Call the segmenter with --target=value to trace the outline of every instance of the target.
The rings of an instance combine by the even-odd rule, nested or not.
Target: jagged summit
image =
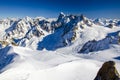
[[[56,49],[60,47],[64,47],[68,45],[75,44],[76,41],[80,43],[78,44],[76,44],[76,46],[80,45],[81,46],[90,40],[99,40],[105,38],[105,37],[107,33],[105,32],[103,32],[104,35],[101,37],[97,37],[100,36],[99,33],[100,32],[102,33],[102,30],[98,30],[97,28],[104,29],[110,28],[111,29],[115,27],[119,27],[119,23],[120,21],[115,19],[116,20],[106,19],[98,19],[92,20],[86,17],[82,14],[81,15],[77,15],[69,14],[71,15],[66,15],[62,12],[61,12],[58,17],[59,18],[54,19],[44,18],[43,17],[31,18],[27,16],[25,18],[21,19],[9,19],[1,20],[0,23],[1,31],[0,35],[2,35],[0,38],[1,41],[4,41],[8,43],[9,44],[13,43],[12,42],[16,43],[16,45],[21,46],[28,47],[36,49],[40,49],[40,50],[44,48],[51,50]],[[49,42],[54,42],[50,44]],[[51,38],[52,36],[52,39],[48,39]],[[102,26],[104,27],[99,27]],[[80,41],[82,42],[79,42]],[[46,46],[47,45],[49,46]]]
[[[60,12],[59,16],[64,16],[66,15],[62,12]]]
[[[95,80],[99,80],[99,78],[105,79],[108,78],[114,78],[109,75],[113,75],[115,74],[111,74],[111,72],[116,74],[114,76],[118,75],[116,70],[114,66],[114,63],[115,62],[117,64],[116,67],[119,73],[120,71],[120,20],[118,19],[90,19],[83,15],[77,15],[71,14],[69,15],[61,13],[58,17],[59,18],[51,18],[37,17],[35,18],[27,17],[20,19],[8,19],[0,20],[0,74],[0,80]],[[114,61],[114,62],[110,62],[110,66],[106,67],[106,65],[101,68],[101,64],[109,60]],[[108,67],[113,67],[109,70]],[[102,68],[104,69],[105,68],[106,70],[102,70]],[[109,76],[104,76],[104,74],[107,75]],[[101,71],[101,70],[103,71],[101,75]],[[106,71],[109,72],[105,74]],[[100,69],[100,73],[98,70]],[[109,64],[109,62],[106,63]],[[107,78],[102,78],[105,77]]]

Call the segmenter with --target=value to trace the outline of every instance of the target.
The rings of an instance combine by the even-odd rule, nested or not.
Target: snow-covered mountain
[[[67,15],[62,12],[61,12],[58,17],[59,18],[49,18],[39,17],[33,18],[27,17],[20,19],[11,18],[3,19],[0,20],[0,72],[1,72],[0,76],[0,80],[33,80],[93,80],[95,77],[99,68],[101,67],[101,63],[105,62],[106,61],[111,60],[115,61],[117,65],[118,71],[120,71],[120,44],[119,46],[120,40],[120,19],[90,19],[84,16],[83,14],[79,15]]]
[[[97,40],[93,40],[89,41],[86,43],[84,45],[80,51],[80,53],[87,53],[95,51],[106,50],[104,49],[109,49],[111,44],[119,44],[120,42],[120,35],[119,37],[120,31],[117,32],[108,34],[104,39],[96,41]]]
[[[65,15],[65,14],[61,12],[57,19],[47,19],[43,17],[38,17],[33,19],[29,17],[26,17],[22,19],[5,19],[0,21],[1,33],[0,41],[5,41],[7,42],[5,45],[13,43],[19,46],[28,47],[35,49],[41,50],[44,48],[46,48],[48,50],[54,50],[61,47],[66,47],[64,46],[70,45],[74,43],[78,40],[80,40],[82,41],[78,44],[82,46],[84,44],[90,40],[98,40],[102,39],[106,37],[108,33],[118,30],[117,28],[119,28],[120,24],[120,20],[114,19],[115,20],[107,19],[98,19],[92,20],[82,15]]]

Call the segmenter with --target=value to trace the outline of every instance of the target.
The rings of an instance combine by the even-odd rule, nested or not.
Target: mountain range
[[[59,18],[50,18],[38,17],[34,18],[26,17],[21,19],[17,18],[13,18],[1,19],[0,22],[0,72],[1,72],[0,76],[0,80],[8,80],[6,79],[13,80],[46,80],[93,80],[97,71],[100,67],[100,64],[104,62],[105,61],[111,60],[115,61],[118,65],[117,64],[118,71],[120,71],[119,66],[120,68],[120,49],[119,51],[120,45],[120,19],[107,19],[103,18],[99,19],[100,18],[94,19],[90,19],[86,17],[82,14],[78,15],[73,14],[67,15],[62,12],[61,12],[58,17]],[[89,77],[84,77],[87,76]]]

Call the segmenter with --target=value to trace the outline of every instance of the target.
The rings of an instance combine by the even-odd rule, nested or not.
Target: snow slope
[[[99,19],[93,20],[86,17],[82,15],[65,15],[64,13],[60,13],[60,15],[55,19],[47,19],[43,17],[37,17],[33,19],[29,17],[26,17],[22,19],[5,19],[0,21],[0,28],[1,26],[0,33],[0,80],[93,80],[95,77],[99,69],[105,61],[107,61],[112,60],[116,62],[116,67],[119,73],[120,71],[120,44],[119,46],[120,38],[120,23],[119,25],[120,20],[116,19]]]
[[[80,73],[81,76],[86,74],[82,73],[81,74],[81,69],[80,71],[76,71],[80,68],[80,69],[84,68],[86,71],[90,70],[90,74],[93,69],[97,70],[98,69],[96,65],[95,66],[95,61],[91,61],[80,59],[82,58],[75,57],[71,55],[66,55],[55,52],[41,51],[35,51],[28,49],[27,49],[20,47],[11,47],[9,51],[8,49],[8,54],[11,53],[15,53],[18,55],[12,59],[13,61],[10,65],[6,66],[2,71],[5,71],[1,74],[0,75],[0,80],[7,80],[5,79],[13,80],[17,80],[15,79],[22,80],[39,80],[39,79],[46,80],[61,80],[59,79],[68,80],[72,80],[77,79],[77,75],[79,80],[80,76],[78,74]],[[92,66],[89,68],[88,64]],[[93,73],[89,75],[94,75],[94,73]],[[90,76],[88,77],[92,77],[92,78],[94,77]],[[71,78],[70,76],[71,74]],[[27,79],[24,79],[25,78]]]
[[[111,46],[111,49],[97,52],[93,52],[88,54],[80,54],[72,55],[72,52],[68,54],[65,54],[66,51],[63,52],[65,53],[61,53],[58,51],[46,51],[48,50],[38,51],[32,50],[28,48],[18,47],[8,46],[9,50],[7,51],[7,55],[13,53],[17,55],[12,59],[12,61],[9,65],[5,66],[1,71],[3,72],[0,75],[0,80],[21,80],[41,80],[39,79],[46,80],[83,80],[93,80],[97,73],[98,69],[102,66],[103,62],[110,60],[114,60],[116,62],[118,71],[120,72],[120,60],[119,55],[120,49],[119,51],[120,46],[116,45],[112,45],[114,46]],[[4,52],[3,54],[5,54]],[[1,60],[0,62],[1,64]]]

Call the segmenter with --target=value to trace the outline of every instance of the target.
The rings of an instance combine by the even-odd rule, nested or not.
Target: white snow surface
[[[0,80],[21,80],[93,80],[95,77],[99,69],[105,61],[112,60],[116,62],[116,65],[119,72],[120,72],[120,60],[115,59],[113,58],[119,57],[120,47],[120,46],[116,45],[112,45],[114,46],[111,46],[111,49],[97,52],[93,52],[89,54],[74,54],[73,56],[73,53],[67,53],[67,51],[62,52],[62,48],[61,50],[53,51],[46,51],[48,50],[38,51],[32,50],[28,48],[18,47],[9,46],[10,49],[9,50],[7,53],[8,54],[14,53],[18,55],[14,57],[13,61],[2,70],[3,71],[0,75]]]
[[[57,23],[56,19],[48,19],[41,17],[37,17],[34,19],[27,17],[21,20],[16,24],[17,23],[10,23],[11,20],[7,19],[1,21],[0,26],[0,40],[4,40],[5,36],[8,41],[12,38],[18,39],[19,46],[15,46],[11,45],[11,44],[3,48],[0,45],[0,80],[94,80],[95,76],[96,76],[98,71],[104,62],[111,60],[116,62],[116,67],[119,73],[120,73],[120,44],[116,43],[112,44],[104,45],[104,42],[101,42],[103,47],[103,48],[109,45],[109,47],[105,49],[91,52],[86,53],[88,54],[78,53],[85,43],[91,41],[91,40],[95,40],[97,41],[105,39],[108,34],[112,34],[112,38],[116,38],[113,34],[119,31],[120,31],[120,27],[119,27],[117,22],[119,22],[120,20],[113,20],[112,23],[116,24],[111,28],[105,26],[111,23],[110,20],[104,19],[106,20],[99,19],[93,22],[87,18],[84,18],[85,20],[87,19],[86,24],[84,20],[80,21],[79,19],[80,15],[74,22],[74,16],[65,16],[64,13],[61,13],[60,17]],[[52,21],[55,22],[54,27],[58,28],[54,32],[54,28],[52,31],[51,25]],[[69,42],[71,38],[72,38],[74,33],[76,34],[75,40]],[[63,47],[63,43],[61,42],[65,40],[68,44],[64,46]],[[76,22],[80,24],[78,24],[74,26],[72,25],[75,21]],[[73,30],[74,28],[75,27],[79,28],[77,30]],[[64,23],[65,27],[60,25]],[[81,24],[84,28],[80,28]],[[67,34],[63,35],[64,31]],[[94,24],[91,27],[90,24]],[[96,45],[99,47],[100,44]],[[18,20],[12,20],[14,21],[12,22],[16,21]],[[11,26],[13,24],[16,26]],[[40,48],[40,50],[38,49],[36,48]],[[119,32],[118,37],[120,34]],[[58,27],[61,26],[60,28]],[[50,32],[48,31],[51,30]],[[66,31],[63,30],[68,30]],[[20,32],[23,31],[22,33]]]

